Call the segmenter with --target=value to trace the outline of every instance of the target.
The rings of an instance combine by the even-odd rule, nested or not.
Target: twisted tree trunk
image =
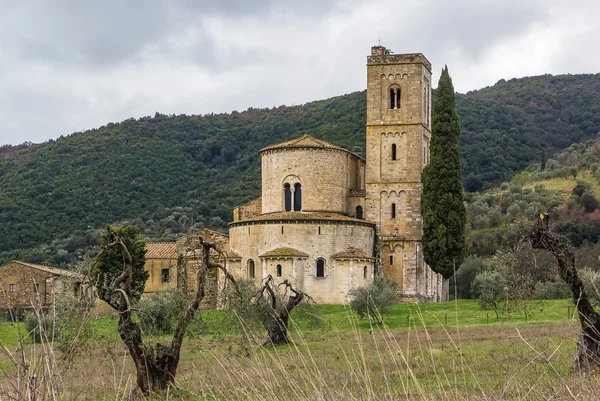
[[[600,363],[600,316],[594,309],[587,296],[582,282],[577,273],[574,256],[569,247],[560,236],[550,231],[548,225],[548,216],[541,216],[536,220],[534,228],[530,236],[531,243],[534,248],[548,250],[554,255],[558,263],[560,276],[570,287],[577,309],[581,327],[581,334],[578,341],[574,367],[584,371],[598,367]]]
[[[117,245],[121,247],[124,261],[123,272],[120,276],[116,278],[112,286],[113,291],[121,294],[121,299],[117,309],[119,313],[118,331],[122,340],[125,344],[136,368],[137,385],[142,394],[148,394],[154,390],[163,389],[174,383],[179,361],[181,349],[186,329],[190,322],[194,319],[194,315],[205,295],[205,285],[207,273],[210,269],[221,269],[229,280],[235,285],[235,281],[222,265],[210,262],[210,250],[215,249],[221,256],[226,257],[217,249],[215,244],[205,241],[199,236],[198,241],[202,248],[202,264],[197,274],[197,285],[195,297],[180,318],[170,345],[160,344],[148,347],[143,341],[139,325],[132,318],[130,300],[131,294],[132,258],[125,244],[117,237],[111,245]]]
[[[276,292],[272,287],[273,278],[269,275],[260,291],[261,295],[267,293],[270,300],[270,307],[267,313],[264,326],[267,331],[268,335],[267,339],[263,345],[274,345],[291,343],[288,336],[289,317],[292,309],[301,303],[305,296],[303,292],[292,287],[286,279],[281,285],[285,286],[287,292],[288,288],[294,295],[289,296],[284,305],[280,305],[286,300],[278,299]]]

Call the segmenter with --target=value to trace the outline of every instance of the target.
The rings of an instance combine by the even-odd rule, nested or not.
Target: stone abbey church
[[[366,160],[349,150],[307,135],[282,143],[270,145],[260,151],[262,171],[262,197],[233,209],[234,221],[229,224],[228,267],[234,275],[250,277],[258,281],[270,275],[280,280],[286,279],[321,303],[347,304],[350,289],[369,284],[375,275],[381,273],[397,282],[400,295],[411,300],[426,301],[443,300],[441,275],[435,273],[424,262],[422,251],[421,172],[429,160],[429,145],[431,137],[431,63],[421,54],[394,54],[383,46],[373,46],[367,60],[367,95]]]

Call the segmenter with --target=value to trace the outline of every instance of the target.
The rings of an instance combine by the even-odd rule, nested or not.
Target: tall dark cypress
[[[545,170],[546,166],[546,161],[547,161],[546,157],[545,148],[543,147],[541,148],[540,163],[540,170],[543,171]]]
[[[465,249],[465,236],[466,214],[463,196],[463,186],[461,178],[461,167],[459,149],[459,140],[460,126],[459,117],[455,109],[455,96],[452,82],[447,66],[443,70],[438,84],[436,100],[433,115],[430,164],[425,167],[422,177],[423,186],[422,203],[423,227],[423,247],[425,262],[436,272],[442,274],[445,279],[450,278],[454,273],[454,267],[458,268],[464,259]]]

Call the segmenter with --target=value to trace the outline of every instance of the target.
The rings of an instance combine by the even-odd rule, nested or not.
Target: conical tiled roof
[[[303,135],[303,136],[290,141],[270,145],[264,148],[260,152],[269,150],[291,148],[309,148],[328,149],[348,152],[353,153],[346,149],[333,144],[313,137],[307,134]]]
[[[266,252],[258,257],[265,258],[291,257],[298,257],[305,258],[309,255],[305,253],[292,248],[286,247],[282,247]]]

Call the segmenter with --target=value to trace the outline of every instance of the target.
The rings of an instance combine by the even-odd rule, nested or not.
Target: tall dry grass
[[[292,319],[292,344],[276,347],[260,347],[265,335],[246,326],[245,334],[239,337],[201,338],[187,341],[184,347],[175,387],[149,397],[153,400],[433,400],[593,400],[600,399],[600,379],[597,375],[581,376],[570,371],[578,328],[574,323],[548,326],[534,326],[523,328],[460,327],[457,322],[431,330],[424,323],[426,317],[418,307],[410,322],[410,330],[392,331],[385,326],[372,326],[368,332],[359,329],[357,317],[347,308],[347,317],[352,326],[352,332],[338,332],[333,328],[302,332]],[[124,400],[136,398],[134,371],[124,347],[118,342],[94,343],[71,359],[65,359],[54,350],[50,336],[45,332],[40,343],[25,346],[21,341],[15,350],[2,346],[3,354],[0,360],[0,400]],[[15,335],[22,339],[19,326],[15,325]],[[44,320],[40,312],[39,321],[42,325]]]

